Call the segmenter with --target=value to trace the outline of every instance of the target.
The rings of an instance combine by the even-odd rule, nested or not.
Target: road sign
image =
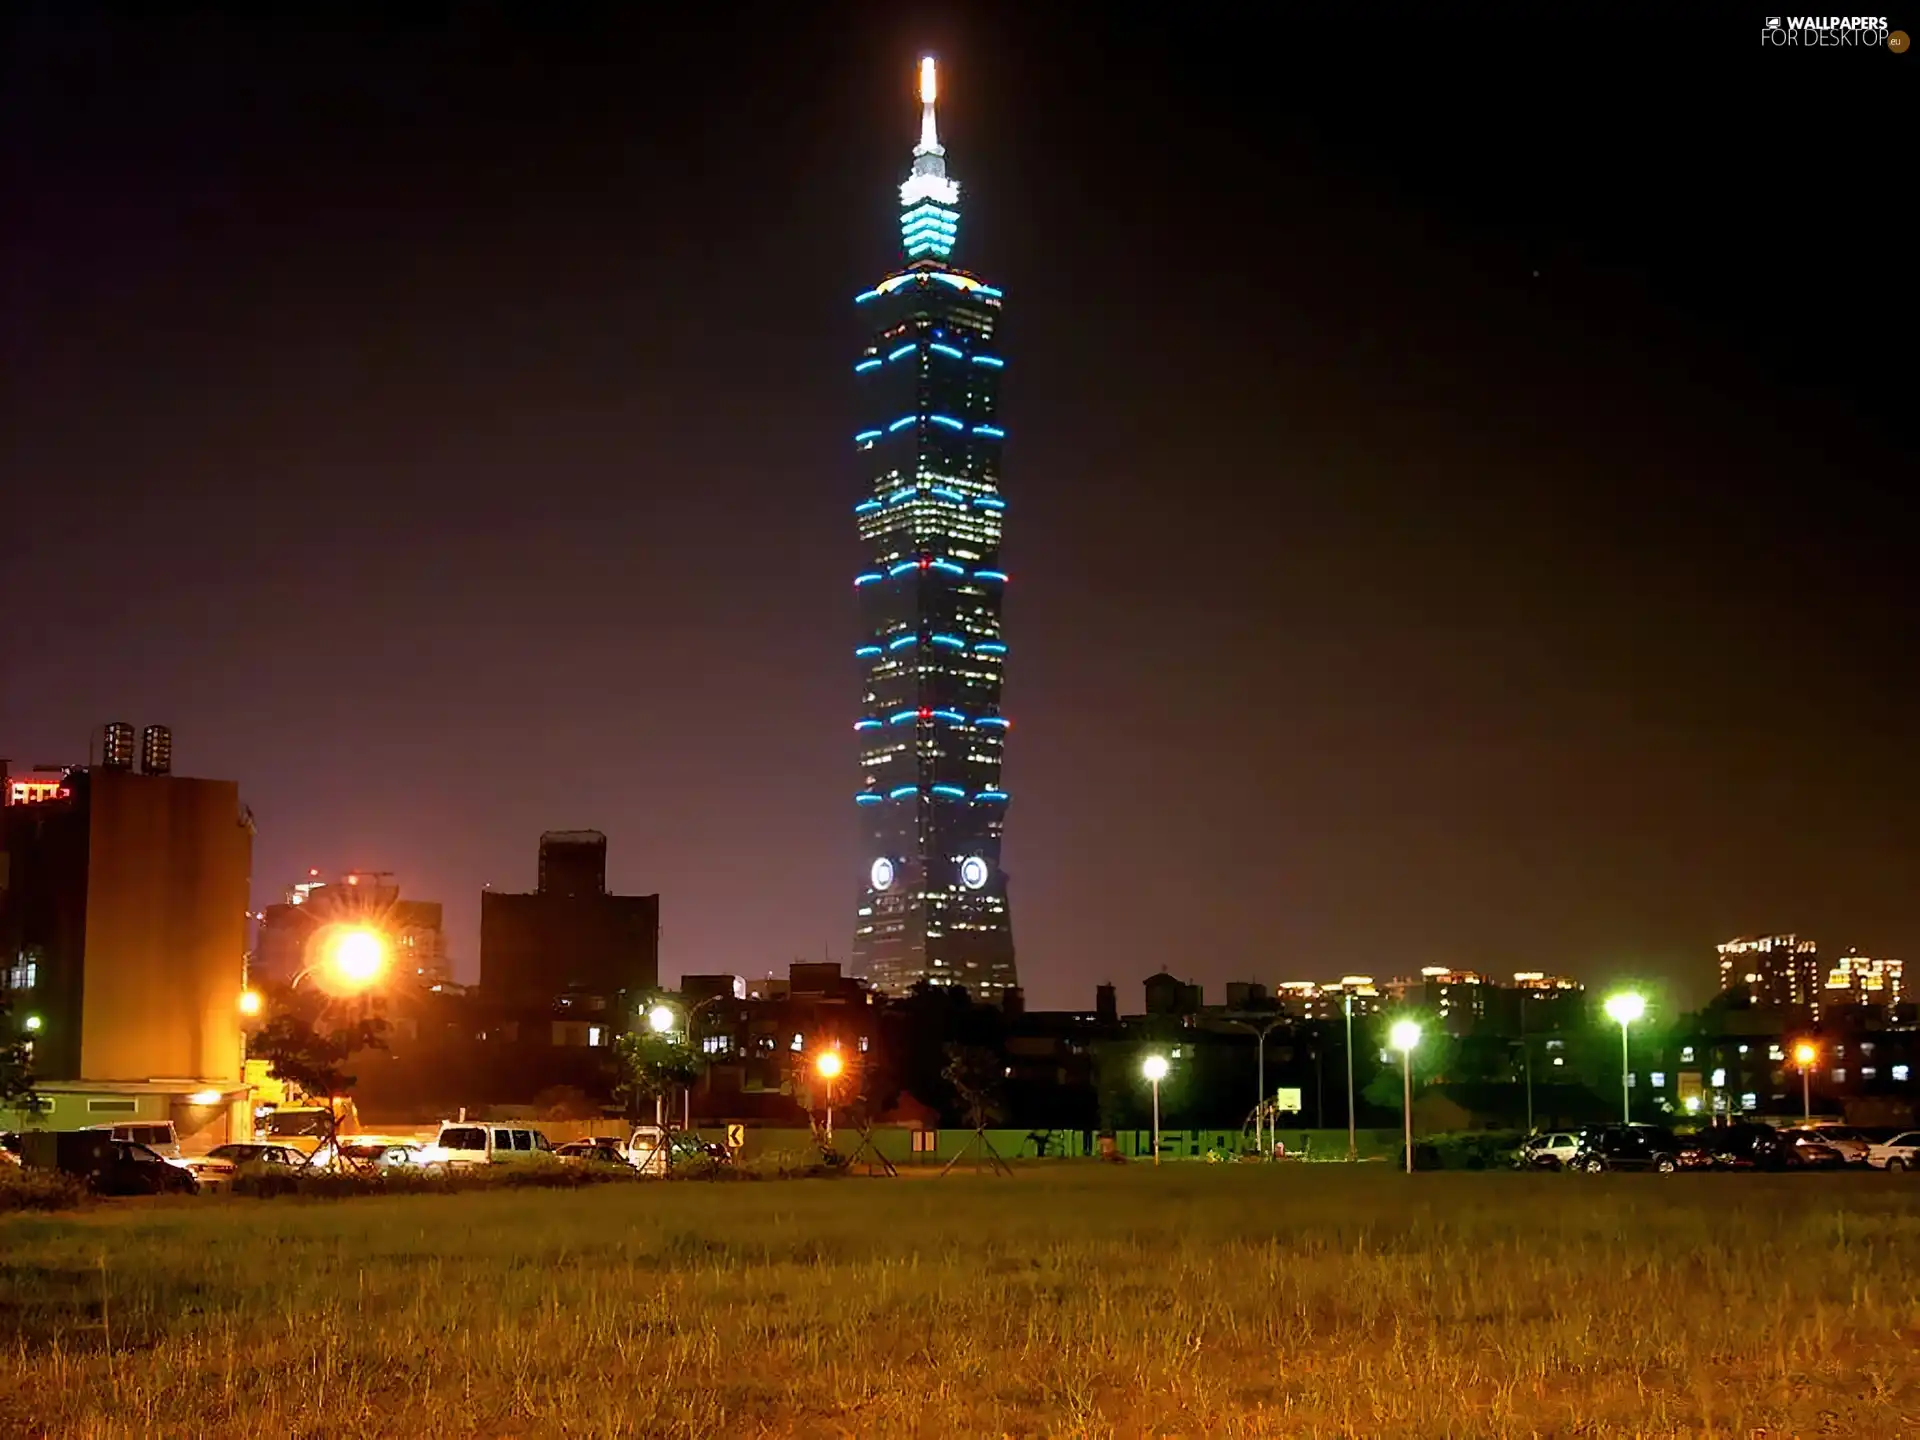
[[[744,1147],[745,1130],[744,1125],[739,1123],[732,1123],[727,1126],[726,1133],[726,1145],[729,1150],[738,1150]]]
[[[1275,1109],[1281,1113],[1299,1114],[1302,1108],[1302,1090],[1298,1088],[1279,1088],[1276,1092]]]

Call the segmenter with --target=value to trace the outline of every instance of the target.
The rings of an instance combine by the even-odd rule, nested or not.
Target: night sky
[[[477,974],[479,887],[530,889],[543,828],[603,828],[615,889],[662,894],[663,970],[760,972],[849,947],[857,882],[853,562],[856,294],[898,264],[894,196],[916,134],[915,57],[943,59],[942,135],[964,194],[959,262],[1005,288],[1009,864],[1021,970],[1031,1006],[1083,1005],[1111,977],[1128,1005],[1161,965],[1209,984],[1461,965],[1668,976],[1699,999],[1717,940],[1768,928],[1919,958],[1920,726],[1911,154],[1920,56],[1760,48],[1758,19],[1406,22],[1361,11],[1340,29],[1189,6],[1203,24],[1126,26],[1112,7],[734,7],[704,26],[655,7],[435,23],[137,22],[46,3],[0,21],[0,749],[16,766],[84,759],[89,728],[112,719],[173,724],[180,770],[237,779],[257,816],[256,902],[314,866],[393,869],[411,897],[446,901],[459,972]]]

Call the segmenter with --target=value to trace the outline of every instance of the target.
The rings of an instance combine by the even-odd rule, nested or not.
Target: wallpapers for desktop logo
[[[1892,30],[1887,16],[1768,16],[1761,34],[1762,46],[1785,47],[1809,47],[1886,48],[1900,54],[1909,47],[1905,32]]]

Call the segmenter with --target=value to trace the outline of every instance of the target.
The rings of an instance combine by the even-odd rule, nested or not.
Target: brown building
[[[34,1074],[52,1108],[44,1121],[64,1128],[125,1118],[173,1119],[183,1135],[218,1129],[245,1110],[238,1000],[243,987],[252,827],[234,782],[137,772],[115,765],[69,771],[65,793],[0,809],[5,841],[0,866],[0,953],[12,961],[0,974],[20,1022],[31,1030]],[[170,736],[164,751],[148,745],[156,765],[170,765]]]
[[[658,988],[658,896],[611,896],[605,886],[605,837],[595,832],[550,832],[542,837],[539,872],[542,887],[529,895],[484,891],[481,897],[480,991],[488,1006],[502,1012],[547,1011],[562,997],[578,1003],[598,998],[624,1016],[628,1004]]]

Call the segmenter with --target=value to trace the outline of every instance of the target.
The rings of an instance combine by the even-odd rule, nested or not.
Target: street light
[[[1628,1037],[1630,1024],[1645,1014],[1645,999],[1637,993],[1625,992],[1608,998],[1604,1005],[1605,1014],[1620,1024],[1622,1037],[1622,1081],[1623,1123],[1630,1123],[1631,1078]]]
[[[1160,1083],[1167,1075],[1169,1068],[1167,1059],[1158,1053],[1146,1056],[1142,1066],[1142,1074],[1152,1085],[1153,1149],[1153,1162],[1156,1167],[1160,1164],[1160,1120],[1159,1091]]]
[[[1818,1047],[1810,1041],[1800,1041],[1794,1049],[1794,1058],[1801,1071],[1803,1086],[1803,1116],[1806,1121],[1811,1121],[1810,1089],[1810,1070],[1820,1057]]]
[[[1421,1039],[1421,1028],[1417,1022],[1410,1019],[1395,1021],[1390,1030],[1389,1045],[1403,1055],[1403,1112],[1405,1163],[1407,1173],[1412,1175],[1414,1168],[1413,1137],[1411,1107],[1411,1055]]]
[[[263,1006],[263,999],[259,992],[251,989],[242,990],[237,1000],[237,1007],[240,1014],[251,1017],[261,1013]]]
[[[1267,1036],[1271,1030],[1283,1022],[1285,1017],[1276,1017],[1262,1025],[1248,1020],[1229,1017],[1226,1023],[1248,1029],[1258,1036],[1256,1131],[1256,1150],[1260,1152],[1263,1159],[1272,1159],[1272,1143],[1263,1145],[1261,1127],[1267,1104],[1264,1076],[1264,1049]],[[1270,1140],[1275,1132],[1272,1122],[1268,1122],[1267,1131]]]
[[[310,952],[317,956],[294,976],[292,988],[311,975],[329,994],[344,995],[363,993],[382,979],[389,963],[389,945],[383,933],[372,927],[356,925],[331,925],[316,933]],[[244,994],[240,1002],[242,1013],[255,1013],[247,1009]]]
[[[831,1151],[833,1138],[833,1081],[842,1073],[843,1063],[838,1051],[830,1049],[820,1052],[815,1061],[815,1072],[826,1082],[825,1141],[827,1150]]]
[[[1349,1163],[1357,1160],[1357,1117],[1355,1105],[1354,1066],[1352,1028],[1352,990],[1346,989],[1343,982],[1343,1007],[1345,1019],[1345,1058],[1347,1089],[1347,1108],[1349,1139],[1348,1156]]]
[[[656,1001],[641,1013],[647,1027],[653,1034],[664,1037],[671,1034],[682,1022],[683,1018],[675,1003],[663,999]],[[725,991],[708,997],[685,1009],[684,1020],[687,1047],[691,1055],[694,1039],[694,1020],[706,1007],[730,996]],[[683,1128],[691,1132],[691,1086],[683,1088]],[[663,1125],[663,1097],[656,1093],[656,1126]]]

